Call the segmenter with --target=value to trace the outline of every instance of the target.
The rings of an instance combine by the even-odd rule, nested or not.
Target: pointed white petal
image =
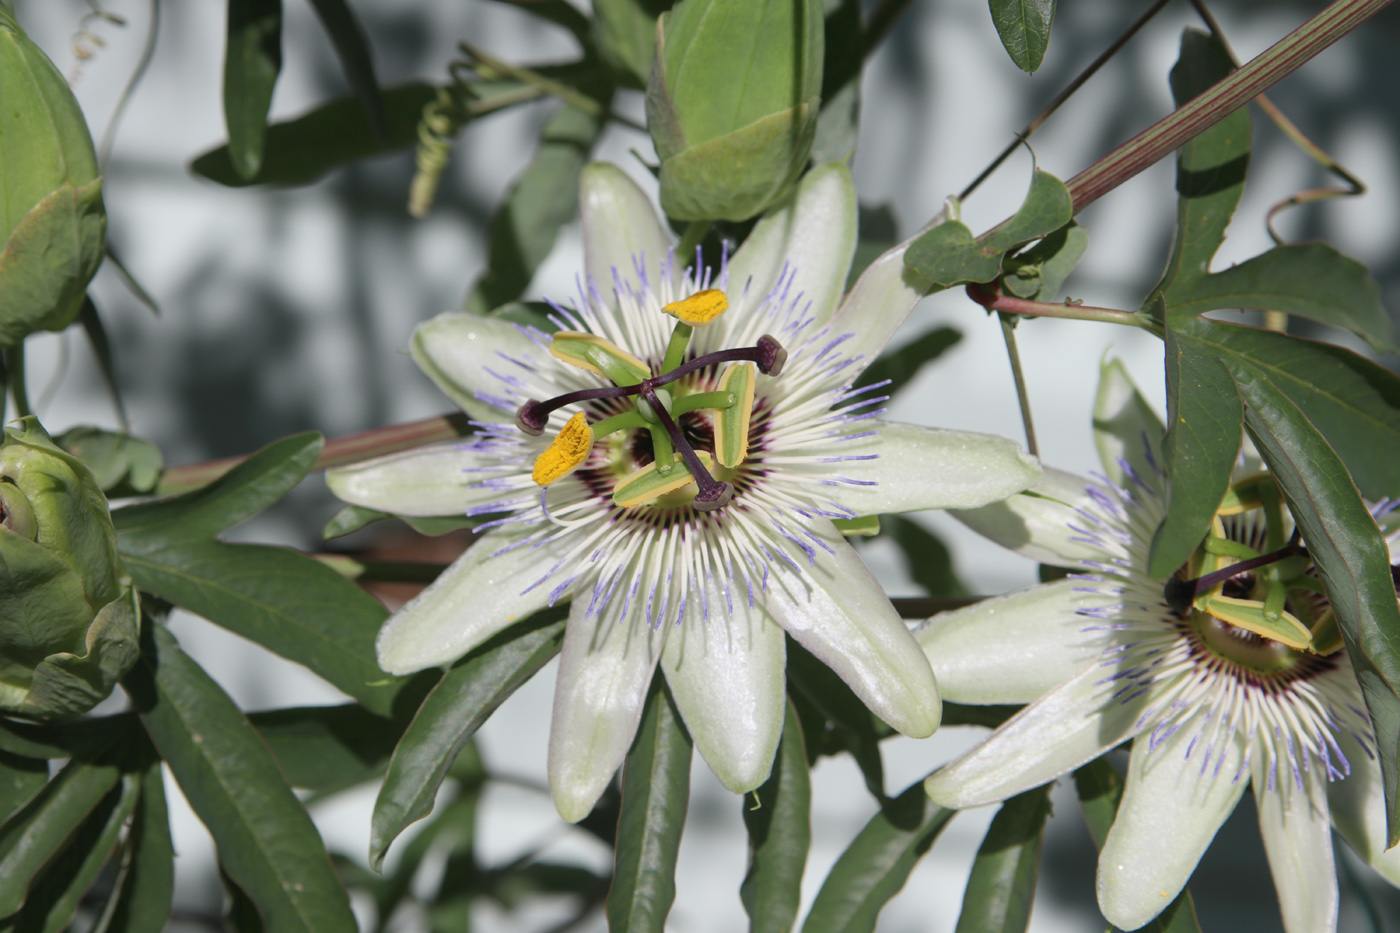
[[[1343,780],[1331,781],[1326,788],[1332,823],[1354,851],[1393,884],[1400,885],[1400,846],[1387,850],[1385,801],[1380,766],[1373,754],[1366,752],[1350,734],[1344,732],[1336,737],[1350,766],[1350,775]]]
[[[1115,359],[1101,364],[1100,377],[1093,413],[1094,435],[1105,473],[1112,481],[1120,485],[1130,484],[1121,462],[1125,460],[1139,478],[1156,489],[1160,487],[1161,441],[1165,430],[1161,420],[1143,396],[1121,361]]]
[[[819,326],[831,316],[844,290],[856,243],[857,207],[855,188],[848,168],[842,163],[830,163],[812,170],[803,179],[793,198],[761,219],[729,264],[729,287],[732,300],[747,288],[752,308],[776,285],[786,262],[795,278],[788,290],[789,300],[802,293],[804,303],[811,302],[810,312]]]
[[[654,275],[671,248],[671,241],[648,197],[622,169],[610,163],[594,162],[584,167],[580,180],[580,212],[583,231],[586,273],[601,298],[611,307],[615,307],[613,268],[626,279],[635,279],[634,258],[644,261],[648,275]]]
[[[501,319],[447,311],[418,326],[411,337],[410,350],[415,361],[443,392],[475,418],[490,421],[513,420],[515,409],[527,397],[502,377],[515,379],[529,377],[531,373],[518,364],[522,363],[548,373],[551,362],[546,353],[527,336],[523,326]]]
[[[864,563],[829,521],[823,519],[812,524],[823,545],[811,565],[799,554],[800,573],[776,567],[764,598],[768,610],[794,639],[839,675],[875,714],[904,735],[922,738],[934,733],[941,719],[941,703],[933,673],[917,643]]]
[[[1094,664],[1102,647],[1100,634],[1083,631],[1094,622],[1076,613],[1090,601],[1109,602],[1102,597],[1075,591],[1084,585],[1076,580],[1058,580],[935,616],[914,632],[933,668],[943,698],[964,704],[1031,703]]]
[[[1100,856],[1097,877],[1098,902],[1105,918],[1122,929],[1135,930],[1156,917],[1180,893],[1212,839],[1238,802],[1249,782],[1248,769],[1241,773],[1246,741],[1233,729],[1223,748],[1203,748],[1199,742],[1191,746],[1198,733],[1189,723],[1151,749],[1145,736],[1134,742],[1124,795]]]
[[[1332,933],[1336,928],[1339,900],[1324,775],[1319,767],[1303,773],[1303,789],[1291,783],[1260,792],[1268,784],[1257,773],[1253,783],[1261,833],[1287,933]]]
[[[481,537],[424,591],[392,615],[383,625],[375,643],[380,667],[397,676],[453,662],[513,622],[546,606],[552,586],[543,584],[526,589],[559,558],[560,549],[551,542],[534,549],[527,545],[502,553],[496,553],[520,540],[522,532],[506,526],[489,532]]]
[[[1040,481],[1042,472],[1037,460],[1024,452],[1016,442],[994,435],[934,428],[896,422],[876,422],[877,434],[832,445],[831,457],[874,457],[870,459],[819,464],[828,476],[834,471],[853,483],[826,487],[823,491],[832,500],[860,515],[948,508],[973,508],[1003,499]]]
[[[670,626],[664,624],[653,630],[640,616],[640,605],[633,599],[628,616],[622,617],[623,599],[610,600],[595,617],[585,618],[588,599],[573,602],[562,648],[553,709],[548,756],[549,783],[557,811],[567,822],[577,822],[589,813],[623,761],[635,734],[655,667]]]
[[[470,508],[507,498],[514,498],[520,494],[480,485],[481,474],[473,471],[488,467],[499,468],[500,455],[497,451],[486,458],[463,445],[457,444],[420,448],[325,471],[327,485],[337,497],[348,503],[401,515],[422,516],[460,515]]]
[[[918,302],[931,290],[932,284],[920,274],[904,267],[904,255],[910,245],[923,231],[897,245],[879,257],[864,271],[832,318],[831,327],[838,333],[850,332],[855,336],[843,346],[843,351],[852,356],[864,355],[860,370],[869,365],[880,353]],[[941,212],[924,230],[943,220]]]
[[[785,641],[782,629],[758,607],[749,608],[747,594],[732,588],[727,598],[723,587],[711,579],[706,582],[704,594],[690,593],[683,623],[668,635],[661,661],[673,698],[698,750],[724,785],[737,794],[747,793],[763,784],[771,771],[785,716]]]
[[[1115,670],[1112,666],[1094,665],[1025,708],[968,753],[931,775],[924,783],[929,796],[940,805],[962,809],[997,802],[1043,784],[1087,762],[1139,732],[1144,713],[1171,686],[1169,681],[1138,689],[1114,678]]]
[[[1083,561],[1101,561],[1114,555],[1099,544],[1084,540],[1086,531],[1094,531],[1080,510],[1099,510],[1085,490],[1090,481],[1046,466],[1042,480],[1023,494],[973,510],[953,510],[950,514],[979,534],[1019,554],[1043,563],[1072,568],[1084,567]]]

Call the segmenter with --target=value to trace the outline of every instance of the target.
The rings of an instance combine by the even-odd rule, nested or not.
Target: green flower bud
[[[138,658],[138,607],[134,587],[122,567],[107,501],[87,467],[52,442],[35,418],[28,417],[16,428],[7,428],[0,449],[0,613],[0,711],[36,718],[52,718],[84,712],[106,697]]]
[[[14,346],[37,329],[62,330],[77,316],[87,286],[105,254],[105,213],[94,147],[78,103],[55,66],[23,32],[13,17],[0,7],[0,243],[0,346]]]
[[[660,179],[662,208],[675,219],[743,221],[762,212],[782,197],[804,168],[811,150],[820,103],[824,49],[824,17],[822,0],[685,0],[657,21],[657,48],[647,94],[648,125],[661,161]]]

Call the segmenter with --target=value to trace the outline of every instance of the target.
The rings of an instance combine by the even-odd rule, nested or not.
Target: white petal
[[[1373,754],[1369,754],[1346,732],[1336,736],[1350,767],[1350,775],[1343,780],[1330,782],[1327,787],[1331,820],[1338,831],[1355,852],[1393,884],[1400,885],[1400,846],[1387,850],[1386,811],[1380,766]]]
[[[820,464],[828,474],[832,470],[855,482],[823,488],[824,495],[860,515],[948,508],[973,508],[1004,499],[1041,480],[1041,469],[1036,459],[1025,453],[1016,442],[994,435],[934,428],[896,422],[877,422],[870,426],[879,430],[876,435],[839,443],[831,448],[831,456],[852,457],[875,456],[871,459]]]
[[[667,636],[661,664],[677,706],[697,749],[727,788],[741,795],[762,785],[769,776],[781,734],[785,712],[785,641],[782,629],[758,607],[749,608],[747,594],[732,589],[727,599],[723,588],[711,578],[704,594],[690,593],[684,622]]]
[[[1253,783],[1262,838],[1279,900],[1285,929],[1289,933],[1332,933],[1336,928],[1339,900],[1324,775],[1319,767],[1303,773],[1303,790],[1292,783],[1260,792],[1267,784],[1256,774]]]
[[[326,470],[326,483],[337,497],[351,504],[402,515],[421,516],[459,515],[471,508],[520,494],[480,485],[481,474],[466,471],[500,466],[500,453],[496,452],[486,458],[458,444],[422,448],[393,454],[344,467]]]
[[[1080,581],[1059,580],[934,616],[914,632],[933,668],[943,698],[964,704],[1031,703],[1080,673],[1096,659],[1101,649],[1101,637],[1083,630],[1093,622],[1076,613],[1088,600],[1105,599],[1074,590],[1084,588]]]
[[[965,755],[931,775],[924,783],[929,796],[940,805],[962,809],[997,802],[1043,784],[1091,760],[1138,733],[1143,713],[1170,687],[1170,683],[1156,684],[1121,699],[1115,695],[1124,689],[1124,681],[1113,679],[1114,667],[1096,664],[1022,710]]]
[[[572,604],[561,653],[551,727],[548,758],[549,783],[557,811],[567,822],[577,822],[589,813],[624,760],[636,731],[655,667],[670,626],[665,624],[653,629],[640,618],[640,604],[633,599],[628,616],[622,617],[623,599],[610,600],[594,618],[584,618],[588,601],[580,599]]]
[[[852,548],[826,519],[813,524],[825,547],[810,566],[803,559],[800,573],[777,570],[769,581],[765,605],[782,627],[810,652],[839,675],[875,714],[904,735],[922,738],[934,733],[941,719],[941,701],[929,663],[876,580]]]
[[[521,530],[507,527],[493,530],[482,536],[433,583],[384,622],[375,645],[380,666],[389,673],[399,675],[451,663],[515,621],[546,606],[552,588],[547,585],[529,586],[560,556],[553,542],[534,548],[527,545],[502,553],[497,552],[521,539]]]
[[[628,175],[614,164],[595,162],[583,168],[580,180],[580,212],[583,231],[586,273],[602,299],[611,307],[615,307],[613,268],[626,279],[634,279],[634,258],[643,259],[648,275],[654,275],[671,248],[671,239],[647,196]]]
[[[1159,915],[1182,890],[1220,826],[1233,810],[1249,783],[1248,772],[1240,775],[1246,744],[1238,731],[1232,731],[1225,748],[1190,747],[1197,731],[1187,725],[1151,749],[1145,737],[1134,742],[1124,795],[1100,856],[1097,878],[1098,902],[1105,918],[1122,929],[1135,930]]]
[[[1025,492],[974,510],[952,510],[950,514],[981,535],[1021,555],[1043,563],[1072,568],[1082,568],[1085,561],[1100,561],[1115,555],[1101,545],[1082,540],[1090,525],[1079,510],[1098,511],[1098,507],[1085,491],[1090,481],[1046,466],[1041,481]]]
[[[1162,462],[1161,441],[1165,430],[1161,420],[1143,396],[1121,361],[1115,359],[1104,363],[1101,368],[1093,415],[1094,435],[1106,476],[1119,485],[1128,485],[1129,481],[1120,461],[1126,461],[1139,478],[1158,490],[1161,484],[1160,471]]]
[[[456,312],[446,312],[417,326],[409,346],[414,360],[444,393],[475,418],[490,421],[513,420],[515,409],[526,397],[517,389],[501,377],[520,378],[531,375],[514,360],[547,373],[553,361],[527,336],[522,326],[505,320]]]
[[[860,368],[867,366],[878,356],[915,306],[933,287],[931,282],[904,265],[904,255],[910,245],[922,232],[897,245],[879,257],[863,272],[832,319],[831,325],[837,333],[849,332],[855,335],[842,348],[849,356],[865,355]],[[942,221],[944,215],[941,211],[923,230]]]
[[[812,170],[803,179],[792,199],[762,218],[729,264],[729,286],[731,299],[748,289],[751,308],[776,285],[786,262],[795,277],[788,291],[790,300],[801,292],[804,303],[809,302],[818,326],[832,315],[844,290],[856,243],[857,205],[855,190],[848,167],[840,163],[830,163]]]

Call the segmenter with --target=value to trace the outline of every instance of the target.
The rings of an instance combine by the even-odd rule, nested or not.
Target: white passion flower
[[[1203,546],[1169,586],[1144,572],[1152,536],[1164,513],[1159,444],[1163,427],[1118,362],[1103,371],[1093,421],[1106,474],[1087,481],[1048,468],[1040,486],[1000,504],[956,515],[976,531],[1039,561],[1074,570],[1068,577],[935,617],[917,631],[946,698],[962,703],[1029,703],[976,747],[927,778],[926,791],[940,805],[963,808],[1000,801],[1053,780],[1132,739],[1125,793],[1098,862],[1097,895],[1104,917],[1121,929],[1135,930],[1154,919],[1179,894],[1217,831],[1247,789],[1253,788],[1262,836],[1288,932],[1319,933],[1336,929],[1338,897],[1329,823],[1392,883],[1400,883],[1400,849],[1386,853],[1383,791],[1371,727],[1331,612],[1271,478],[1258,472],[1234,483]]]
[[[784,717],[785,632],[838,673],[876,714],[904,734],[927,737],[940,723],[940,699],[928,661],[874,579],[833,522],[886,512],[984,505],[1026,488],[1041,477],[1037,463],[1005,438],[883,422],[878,387],[851,388],[928,287],[904,271],[902,246],[878,258],[841,301],[855,242],[856,200],[848,169],[834,164],[811,171],[791,200],[762,219],[740,249],[718,270],[685,269],[645,194],[615,166],[594,163],[583,172],[580,201],[587,268],[572,309],[556,305],[554,334],[498,318],[446,313],[418,327],[411,343],[415,360],[477,423],[476,435],[466,442],[407,452],[328,473],[331,489],[347,502],[401,514],[490,516],[476,542],[435,583],[388,620],[377,641],[380,665],[394,675],[450,663],[522,617],[557,601],[572,600],[561,656],[549,746],[549,779],[557,809],[570,822],[587,815],[630,747],[654,670],[659,665],[698,750],[729,789],[744,793],[762,784],[770,772]]]

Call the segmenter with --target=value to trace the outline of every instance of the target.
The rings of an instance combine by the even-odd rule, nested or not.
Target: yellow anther
[[[721,289],[705,289],[684,299],[665,305],[662,310],[689,325],[697,327],[708,325],[728,308],[727,298]]]
[[[582,413],[576,413],[570,419],[548,448],[537,457],[532,474],[533,481],[540,486],[547,486],[571,474],[586,460],[592,448],[594,437],[592,429]]]

